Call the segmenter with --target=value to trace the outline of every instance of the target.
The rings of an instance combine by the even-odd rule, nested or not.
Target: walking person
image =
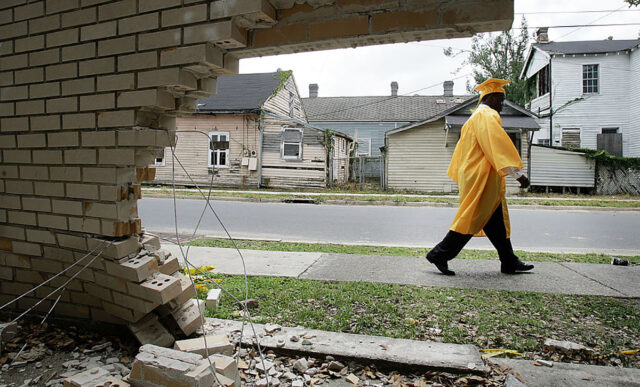
[[[522,172],[522,161],[512,141],[502,127],[500,115],[505,98],[504,86],[510,82],[502,79],[490,78],[474,89],[481,92],[478,107],[463,126],[447,172],[448,176],[458,184],[460,196],[459,207],[449,231],[441,242],[427,253],[426,259],[445,275],[455,275],[455,271],[449,270],[447,262],[455,257],[473,236],[487,236],[498,252],[501,263],[501,273],[510,274],[531,270],[535,266],[521,262],[513,251],[510,239],[510,227],[509,216],[505,198],[505,176],[509,175],[517,179],[523,189],[529,187],[529,180]]]

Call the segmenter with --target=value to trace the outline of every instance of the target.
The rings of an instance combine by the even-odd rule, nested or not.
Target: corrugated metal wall
[[[586,158],[583,153],[569,151],[548,147],[532,145],[532,158],[533,160],[530,179],[531,185],[542,186],[586,187],[594,187],[595,179],[595,162]]]

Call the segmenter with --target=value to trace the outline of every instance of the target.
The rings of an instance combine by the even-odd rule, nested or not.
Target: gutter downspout
[[[549,119],[550,126],[549,128],[550,146],[554,147],[553,126],[553,115],[554,113],[553,111],[552,100],[553,102],[552,95],[553,84],[552,79],[552,62],[553,54],[550,54],[549,61],[549,80],[550,84],[549,91],[549,96],[550,101],[549,114],[550,114]]]
[[[263,153],[263,147],[264,127],[263,122],[264,116],[264,112],[262,109],[260,113],[259,123],[260,141],[260,145],[259,147],[260,153],[258,169],[258,189],[262,187],[262,175]]]

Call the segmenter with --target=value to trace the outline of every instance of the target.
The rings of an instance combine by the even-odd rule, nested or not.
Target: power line
[[[596,22],[622,9],[626,6],[622,6],[616,10],[614,10],[594,20],[590,23],[586,25],[582,26],[578,26],[576,30],[572,31],[569,32],[559,37],[558,39],[560,39],[566,36],[575,32],[584,27],[591,26],[602,26],[600,25],[595,25]]]
[[[627,10],[619,9],[612,10],[594,10],[572,11],[545,11],[523,12],[516,12],[513,14],[520,15],[546,14],[570,14],[591,13],[602,13],[607,12],[611,13],[616,12],[640,12],[640,9],[625,9]]]
[[[640,23],[635,22],[633,23],[619,23],[597,24],[587,24],[567,25],[545,26],[528,26],[527,29],[548,28],[577,28],[576,30],[581,28],[588,27],[599,27],[622,26],[629,26],[640,25]],[[523,27],[512,27],[511,30],[517,30],[524,29]],[[560,37],[561,38],[574,32],[576,32],[572,31]],[[607,16],[609,15],[604,15]]]

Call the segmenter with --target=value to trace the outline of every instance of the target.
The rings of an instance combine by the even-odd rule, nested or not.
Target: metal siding
[[[546,147],[532,146],[532,157],[534,161],[532,165],[530,179],[531,185],[542,186],[588,187],[594,187],[595,177],[595,162],[586,158],[583,153],[568,151]]]
[[[630,70],[628,73],[630,78],[629,87],[630,91],[629,106],[629,126],[620,132],[623,134],[623,156],[630,157],[640,157],[640,48],[636,48],[630,55]]]

